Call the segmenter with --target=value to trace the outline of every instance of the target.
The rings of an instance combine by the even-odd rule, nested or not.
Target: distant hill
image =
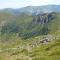
[[[31,15],[31,14],[34,15],[45,13],[49,12],[47,13],[52,12],[60,12],[60,5],[46,5],[42,6],[29,6],[16,9],[6,8],[8,9],[4,9],[1,11],[9,12],[13,14],[20,15],[18,14],[25,13]]]

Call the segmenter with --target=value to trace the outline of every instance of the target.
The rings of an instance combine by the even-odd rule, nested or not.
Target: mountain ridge
[[[32,15],[37,15],[43,13],[58,12],[60,12],[60,7],[59,9],[60,5],[44,5],[42,6],[30,6],[19,8],[14,9],[12,8],[7,8],[0,10],[0,11],[4,11],[9,12],[13,14],[20,15],[18,14],[24,13],[28,14],[28,13]]]

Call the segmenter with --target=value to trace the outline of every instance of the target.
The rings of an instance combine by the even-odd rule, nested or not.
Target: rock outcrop
[[[53,11],[52,13],[48,13],[40,14],[36,16],[34,16],[33,21],[36,25],[36,23],[40,24],[44,24],[49,22],[54,19],[55,15],[55,13]]]

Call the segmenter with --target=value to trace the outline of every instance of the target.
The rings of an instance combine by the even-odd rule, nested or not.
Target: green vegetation
[[[9,13],[7,12],[0,12],[0,60],[60,60],[60,13],[54,13],[56,12],[48,13],[47,13],[39,15],[34,16],[28,15],[24,13],[20,15],[16,15],[18,16]]]

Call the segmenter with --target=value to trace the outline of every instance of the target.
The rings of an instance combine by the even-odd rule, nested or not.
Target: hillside
[[[43,7],[46,7],[45,9],[48,9],[47,7],[49,7],[49,9],[48,12],[46,12],[47,10],[46,11],[44,10],[43,11],[45,11],[45,12],[42,12],[42,13],[37,14],[35,13],[35,14],[31,14],[29,13],[28,15],[26,12],[25,13],[23,12],[23,13],[22,12],[20,13],[21,10],[18,11],[18,10],[14,10],[13,11],[11,9],[7,9],[5,10],[6,9],[0,11],[0,60],[60,60],[60,13],[59,12],[60,10],[58,9],[56,10],[56,8],[59,8],[59,6],[58,7],[56,6],[54,8],[51,5],[50,7],[49,6],[44,6],[39,8],[40,11],[40,8],[44,9]],[[31,10],[30,11],[32,10],[32,8],[31,7],[20,8],[23,9],[22,11],[24,10],[25,11],[24,9],[26,8],[27,9],[29,10],[31,8]],[[35,6],[33,9],[35,9],[34,11],[37,9]],[[50,8],[52,9],[50,10]],[[53,5],[54,6],[54,5]],[[28,8],[29,8],[29,9]],[[53,10],[54,9],[54,10]],[[8,10],[8,11],[7,11]],[[50,11],[49,11],[50,10]],[[52,10],[53,10],[53,11]],[[59,11],[58,11],[59,10]],[[18,12],[18,13],[17,13]],[[34,12],[33,13],[34,13]]]
[[[6,14],[4,12],[5,16],[4,16],[5,18],[3,18],[1,17],[1,24],[0,24],[1,28],[0,28],[1,33],[3,36],[5,33],[7,35],[12,33],[12,34],[18,34],[18,36],[19,36],[24,39],[24,38],[27,39],[27,38],[34,37],[34,36],[38,36],[38,35],[46,35],[50,33],[50,27],[49,27],[49,23],[50,25],[52,24],[51,22],[53,21],[55,21],[56,18],[58,18],[58,17],[56,17],[57,13],[54,12],[51,12],[51,13],[43,13],[43,14],[38,14],[39,15],[31,16],[32,15],[22,14],[18,16],[15,16],[11,14],[10,16],[7,12]],[[2,14],[1,16],[3,16]],[[53,23],[53,24],[55,24]],[[10,19],[11,19],[11,20]],[[51,23],[51,24],[50,23]],[[53,26],[53,25],[52,25]],[[56,30],[56,29],[55,29]]]

